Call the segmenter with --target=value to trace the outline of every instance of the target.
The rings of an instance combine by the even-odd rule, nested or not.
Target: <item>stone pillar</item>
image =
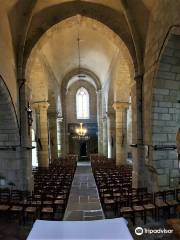
[[[57,122],[56,113],[49,113],[48,115],[49,121],[49,125],[50,137],[50,141],[51,157],[51,162],[56,159],[58,158],[57,151]]]
[[[125,164],[126,164],[127,154],[127,109],[129,105],[129,103],[125,102],[117,102],[113,104],[116,114],[116,165],[119,166]]]
[[[108,155],[108,144],[107,129],[107,119],[106,115],[103,119],[103,155],[107,157]]]
[[[98,90],[97,93],[97,114],[98,130],[98,154],[103,154],[103,140],[102,125],[102,94],[101,90]]]
[[[107,131],[108,147],[108,158],[113,158],[113,139],[114,135],[113,128],[114,128],[113,115],[112,113],[107,113]]]
[[[61,157],[65,157],[67,154],[67,141],[66,132],[66,128],[65,119],[64,118],[59,122],[60,126],[60,135],[61,151]]]
[[[30,91],[24,79],[19,81],[20,86],[19,90],[20,94],[19,96],[20,116],[20,130],[21,138],[19,151],[17,151],[15,155],[13,152],[15,158],[18,157],[18,161],[20,158],[20,160],[19,164],[20,168],[16,170],[14,170],[14,174],[10,174],[13,176],[17,171],[17,175],[19,179],[19,184],[16,185],[16,187],[22,190],[27,190],[32,191],[33,187],[32,165],[32,160],[31,147],[32,143],[30,130],[30,126],[28,126],[28,120],[26,108],[28,105],[29,100],[30,102]]]
[[[133,136],[134,134],[133,140],[133,144],[137,144],[137,147],[132,149],[133,153],[133,187],[141,187],[148,186],[147,182],[149,177],[145,165],[145,157],[143,135],[143,98],[142,100],[143,92],[143,76],[139,75],[135,77],[136,84],[135,85],[134,94],[135,96],[133,106],[133,122],[134,120],[133,127]]]
[[[39,167],[48,167],[49,165],[49,160],[48,141],[48,125],[47,112],[49,105],[49,103],[45,102],[38,102],[40,103],[35,103],[34,106],[36,110],[36,112],[38,116],[37,120],[38,136],[38,163]]]

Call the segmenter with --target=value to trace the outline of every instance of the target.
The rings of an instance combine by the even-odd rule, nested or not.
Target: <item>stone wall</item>
[[[177,125],[175,127],[175,116],[178,110],[175,100],[176,93],[173,88],[179,84],[174,82],[177,74],[176,71],[176,66],[173,67],[173,51],[170,46],[166,48],[170,36],[174,33],[179,34],[178,26],[180,25],[179,11],[180,7],[180,2],[175,0],[169,1],[160,0],[155,2],[151,11],[149,22],[149,26],[147,31],[146,42],[144,57],[144,66],[145,70],[143,86],[143,105],[144,139],[144,143],[150,146],[149,160],[148,164],[150,164],[152,172],[150,174],[151,176],[148,180],[152,190],[156,190],[159,188],[166,188],[177,185],[177,179],[175,176],[179,175],[177,168],[177,159],[176,152],[155,152],[151,146],[155,144],[168,144],[172,143],[175,144],[175,129]]]
[[[22,187],[22,181],[20,151],[20,143],[19,130],[17,121],[17,117],[15,114],[15,110],[10,96],[6,86],[2,78],[0,78],[0,176],[5,178],[5,183],[7,186],[8,182],[13,182],[18,187]]]
[[[153,121],[153,132],[152,139],[153,145],[176,145],[176,134],[179,127],[178,118],[180,107],[178,100],[180,88],[180,36],[175,35],[171,35],[162,55],[159,66],[155,81],[154,91],[153,98],[153,113],[152,117]],[[154,166],[156,167],[158,175],[158,183],[160,187],[177,186],[178,182],[179,171],[178,166],[177,151],[154,151],[153,156]]]

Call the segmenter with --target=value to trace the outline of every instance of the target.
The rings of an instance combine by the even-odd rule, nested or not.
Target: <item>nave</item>
[[[114,224],[109,226],[112,230],[119,218],[123,217],[125,226],[135,239],[140,238],[135,230],[138,226],[145,231],[144,225],[153,229],[159,226],[172,229],[178,238],[179,231],[180,145],[180,0],[9,0],[0,0],[0,169],[0,239],[25,239],[36,221],[51,221],[59,226],[73,221],[77,228],[89,222],[96,225],[96,221],[108,224],[111,219]],[[147,234],[143,231],[142,238],[158,238],[158,235]],[[161,238],[173,238],[174,234],[169,235],[164,233]],[[69,233],[72,227],[68,227]]]

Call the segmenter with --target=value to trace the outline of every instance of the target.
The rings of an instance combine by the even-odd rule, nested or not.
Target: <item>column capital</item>
[[[127,102],[115,102],[113,105],[114,110],[116,111],[120,111],[128,109],[129,105],[129,103]]]
[[[40,102],[36,102],[32,103],[33,108],[37,110],[39,109],[40,110],[45,110],[43,111],[47,110],[50,104],[46,101],[38,101]]]

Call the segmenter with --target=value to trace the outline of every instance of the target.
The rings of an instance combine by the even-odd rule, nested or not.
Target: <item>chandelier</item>
[[[83,127],[83,123],[80,123],[80,127],[76,128],[76,130],[75,130],[77,135],[82,137],[86,135],[87,131],[87,129]]]

